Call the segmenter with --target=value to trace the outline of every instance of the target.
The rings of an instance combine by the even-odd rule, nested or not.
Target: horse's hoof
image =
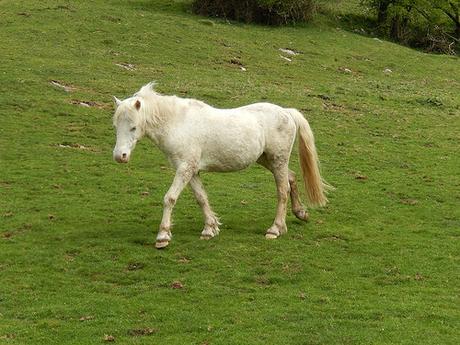
[[[309,216],[308,212],[307,212],[304,210],[301,210],[294,212],[294,214],[299,220],[306,221],[308,220]]]
[[[155,245],[155,246],[157,249],[161,249],[167,247],[169,245],[169,241],[157,241]]]
[[[205,226],[201,234],[200,239],[205,240],[209,240],[218,235],[220,230],[219,229],[217,225],[213,225],[215,226]]]
[[[278,236],[275,234],[270,233],[266,233],[265,238],[268,239],[276,239]]]

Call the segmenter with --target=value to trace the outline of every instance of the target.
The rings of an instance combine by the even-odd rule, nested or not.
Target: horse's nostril
[[[127,158],[127,154],[125,153],[123,153],[122,156],[123,159],[126,159]]]

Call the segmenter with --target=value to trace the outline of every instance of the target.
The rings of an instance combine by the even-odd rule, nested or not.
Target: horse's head
[[[119,163],[128,163],[130,158],[131,153],[137,142],[144,134],[144,125],[140,111],[142,104],[142,99],[138,97],[132,97],[122,101],[114,97],[116,109],[113,119],[113,124],[116,130],[117,139],[113,154],[114,159]]]

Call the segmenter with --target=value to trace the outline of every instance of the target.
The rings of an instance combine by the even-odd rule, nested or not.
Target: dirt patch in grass
[[[149,336],[154,334],[158,331],[156,329],[147,327],[149,328],[147,328],[131,329],[127,332],[129,336],[137,337],[142,336]]]
[[[126,269],[129,271],[141,270],[146,266],[143,263],[139,262],[133,262],[128,264]]]
[[[99,152],[101,151],[97,149],[92,147],[87,146],[77,143],[64,142],[56,145],[58,148],[67,149],[74,149],[86,151],[95,152]]]
[[[66,92],[71,92],[77,89],[76,88],[76,87],[64,82],[56,80],[52,80],[51,79],[50,84],[56,88],[60,89]]]
[[[32,224],[28,223],[24,224],[15,230],[9,230],[2,233],[1,236],[4,239],[10,239],[18,235],[22,234],[31,230],[32,228]]]
[[[182,289],[184,288],[184,284],[182,282],[178,281],[174,281],[171,285],[171,288],[174,289]]]
[[[126,70],[130,71],[134,71],[136,68],[134,64],[126,63],[115,63],[115,65]]]
[[[94,101],[89,101],[74,99],[73,98],[70,102],[71,104],[89,108],[107,109],[111,109],[112,107],[112,105],[110,104],[102,103]]]
[[[113,342],[115,341],[115,337],[112,335],[106,335],[108,334],[104,335],[103,340],[106,342]]]

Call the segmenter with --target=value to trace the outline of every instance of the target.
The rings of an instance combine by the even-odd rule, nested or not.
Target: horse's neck
[[[172,124],[181,114],[180,110],[181,106],[180,98],[173,96],[169,96],[155,95],[155,97],[152,101],[153,105],[151,111],[152,121],[148,121],[146,132],[147,136],[158,146],[161,148],[165,139],[173,129],[172,128]]]

